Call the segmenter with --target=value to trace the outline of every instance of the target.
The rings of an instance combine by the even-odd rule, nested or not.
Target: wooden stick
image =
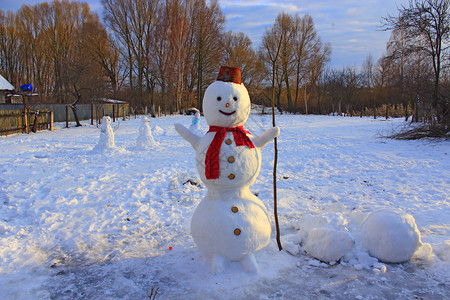
[[[276,175],[276,171],[278,156],[277,141],[277,137],[274,140],[274,157],[273,178],[273,182],[274,204],[274,215],[276,230],[276,239],[279,250],[281,251],[282,247],[280,237],[280,232],[278,219],[277,206],[277,196]],[[279,43],[276,55],[273,61],[273,65],[272,88],[272,122],[274,128],[276,124],[275,121],[275,74],[276,62],[278,58],[283,38],[283,34],[282,33]]]

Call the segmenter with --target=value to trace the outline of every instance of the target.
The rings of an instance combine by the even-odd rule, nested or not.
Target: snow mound
[[[162,129],[159,125],[158,127],[157,125],[153,127],[152,132],[153,135],[157,135],[160,136],[165,135],[165,133],[164,129]]]
[[[329,213],[327,216],[323,215],[304,215],[297,223],[296,227],[300,230],[298,234],[302,245],[302,250],[312,257],[325,262],[330,263],[338,261],[350,251],[353,249],[355,242],[353,236],[349,233],[347,228],[348,222],[346,218],[340,213]],[[288,252],[292,253],[291,249],[296,249],[288,245]]]
[[[326,228],[330,221],[324,216],[318,215],[305,215],[298,221],[297,228],[298,229],[300,229],[306,236],[312,229],[317,228]]]
[[[421,237],[413,216],[400,211],[390,210],[382,210],[370,214],[366,219],[363,226],[363,241],[370,255],[375,257],[384,262],[393,263],[400,263],[410,260],[421,244]]]
[[[198,193],[206,189],[203,186],[200,179],[196,176],[186,172],[178,172],[175,176],[171,177],[167,188],[169,197],[171,201],[175,204],[180,205],[192,205],[200,200]]]
[[[346,232],[339,231],[331,229],[323,228],[314,228],[309,234],[306,240],[305,249],[309,255],[322,261],[327,262],[337,261],[353,248],[354,242],[353,238]]]
[[[351,266],[358,270],[364,269],[385,272],[386,268],[381,262],[392,263],[400,263],[412,259],[426,261],[431,261],[433,255],[431,245],[421,242],[420,233],[413,217],[403,212],[390,210],[383,210],[371,213],[359,211],[350,211],[345,207],[329,207],[326,213],[321,215],[311,214],[302,215],[293,227],[298,231],[294,234],[288,234],[282,238],[284,250],[294,256],[298,255],[302,252],[319,261],[333,265],[338,262],[345,266]]]
[[[432,250],[434,251],[439,259],[443,261],[448,262],[450,261],[450,240],[447,240],[434,246]],[[420,247],[418,252],[420,253],[421,251],[419,250],[423,247]],[[418,253],[416,253],[414,258],[416,258]],[[428,244],[425,245],[427,245],[430,247],[432,247]]]
[[[138,136],[137,140],[136,141],[136,148],[140,150],[148,150],[153,148],[157,146],[157,145],[152,136]]]

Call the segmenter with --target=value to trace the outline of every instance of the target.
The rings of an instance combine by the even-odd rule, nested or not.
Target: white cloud
[[[389,32],[380,31],[381,18],[389,14],[397,14],[397,8],[408,3],[408,0],[382,0],[378,1],[372,0],[367,1],[349,0],[338,1],[332,0],[318,0],[313,3],[308,1],[292,1],[286,0],[272,1],[252,0],[248,1],[228,0],[219,1],[227,18],[226,29],[247,34],[253,42],[255,48],[259,46],[262,36],[268,27],[273,25],[277,16],[280,12],[304,14],[308,13],[313,19],[322,41],[330,43],[332,48],[332,66],[341,67],[349,65],[357,67],[362,64],[368,54],[372,54],[375,59],[380,58],[385,49],[385,45],[389,38]],[[242,17],[238,19],[230,16],[241,15]]]

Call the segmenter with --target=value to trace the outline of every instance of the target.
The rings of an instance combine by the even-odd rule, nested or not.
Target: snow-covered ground
[[[190,235],[190,220],[196,206],[206,193],[197,173],[193,148],[175,132],[173,124],[177,122],[189,126],[192,117],[178,116],[149,119],[157,147],[142,151],[135,146],[141,118],[121,122],[115,133],[115,149],[103,151],[93,150],[99,139],[100,130],[93,126],[64,129],[60,123],[53,132],[44,131],[28,135],[22,134],[0,138],[0,299],[147,299],[152,289],[159,288],[157,299],[307,299],[450,299],[450,205],[450,143],[446,141],[402,141],[386,139],[381,137],[405,125],[402,119],[391,120],[321,116],[277,116],[277,123],[281,128],[277,174],[279,218],[283,245],[287,251],[278,251],[275,240],[274,224],[271,244],[255,254],[261,270],[258,274],[245,273],[238,263],[230,263],[221,275],[210,274]],[[382,263],[370,256],[364,246],[362,232],[364,220],[369,214],[386,208],[402,210],[415,218],[424,245],[409,262],[398,264]],[[327,264],[305,254],[308,234],[317,227],[345,233],[355,242],[353,247],[340,261]],[[262,200],[269,211],[273,213],[272,186],[273,144],[262,149],[263,163],[259,177],[251,189]],[[271,125],[271,116],[251,115],[245,128],[257,136]],[[202,117],[200,127],[205,131],[207,126]],[[333,251],[332,243],[327,249]]]

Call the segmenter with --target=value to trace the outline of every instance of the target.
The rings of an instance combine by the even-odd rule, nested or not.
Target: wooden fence
[[[35,110],[37,109],[30,109],[26,109],[16,110],[0,110],[0,135],[7,135],[15,133],[19,133],[26,132],[24,133],[36,132],[39,130],[47,130],[45,129],[53,130],[53,112],[47,109]]]
[[[94,104],[77,104],[77,113],[80,120],[99,119],[106,115],[117,118],[123,118],[124,116],[129,116],[129,104],[127,103],[114,104],[108,103],[99,103],[95,102]],[[31,110],[37,110],[42,111],[49,110],[53,112],[54,118],[54,122],[71,122],[76,121],[71,108],[67,104],[30,104],[29,106]],[[0,111],[5,110],[23,110],[23,104],[0,104]]]

